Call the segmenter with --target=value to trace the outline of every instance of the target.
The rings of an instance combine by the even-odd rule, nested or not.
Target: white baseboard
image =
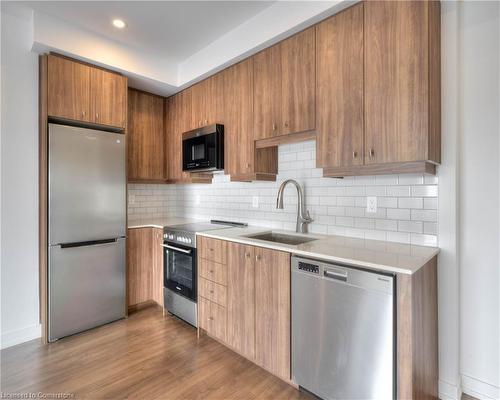
[[[461,399],[461,395],[462,393],[460,387],[444,381],[439,379],[438,384],[438,393],[439,399],[444,400],[459,400]]]
[[[466,375],[462,375],[462,386],[463,392],[469,395],[479,399],[500,399],[500,388],[472,377]]]
[[[3,349],[9,347],[32,340],[41,337],[41,325],[39,324],[34,325],[23,328],[2,333],[1,337],[0,348]]]

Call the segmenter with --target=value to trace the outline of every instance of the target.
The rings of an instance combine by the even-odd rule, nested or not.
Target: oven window
[[[203,143],[199,144],[196,144],[191,147],[192,153],[192,161],[202,160],[205,159],[206,155],[205,154],[205,144]]]
[[[179,284],[183,286],[187,289],[193,289],[193,263],[192,256],[179,253],[172,251],[166,251],[167,254],[164,255],[168,257],[166,278],[173,283]]]

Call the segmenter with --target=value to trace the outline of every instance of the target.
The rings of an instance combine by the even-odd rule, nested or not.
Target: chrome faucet
[[[313,220],[310,216],[309,211],[306,210],[304,203],[305,203],[304,194],[302,189],[298,182],[292,179],[288,179],[283,182],[280,186],[278,191],[277,202],[277,209],[283,209],[283,193],[285,188],[287,184],[291,183],[296,186],[298,197],[297,219],[296,226],[296,232],[301,233],[307,233],[307,224],[311,223]]]

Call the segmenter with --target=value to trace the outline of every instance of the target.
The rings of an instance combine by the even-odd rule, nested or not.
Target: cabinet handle
[[[96,120],[100,119],[99,118],[99,114],[97,112],[96,114]]]
[[[209,248],[209,251],[214,251],[214,249],[213,248]]]
[[[215,292],[212,290],[208,291],[212,294]]]
[[[272,130],[275,131],[276,129],[276,125],[274,122],[272,125]]]
[[[213,317],[208,317],[208,320],[212,321],[213,319]]]
[[[256,258],[257,261],[260,261],[261,260],[261,256],[259,255],[257,255]]]
[[[373,148],[369,150],[371,151],[369,152],[370,156],[370,157],[374,157],[375,153]]]
[[[209,273],[213,273],[214,271],[213,270],[209,270]]]
[[[206,118],[204,122],[206,124],[208,124],[208,120]]]
[[[353,158],[356,158],[357,157],[357,153],[358,152],[354,151],[352,153]]]
[[[250,258],[250,254],[249,253],[245,253],[246,258]]]
[[[85,111],[82,111],[82,117],[85,117]]]
[[[199,126],[202,126],[202,121],[200,119],[199,124]]]
[[[285,121],[284,126],[287,127],[289,126],[289,122],[287,121]]]

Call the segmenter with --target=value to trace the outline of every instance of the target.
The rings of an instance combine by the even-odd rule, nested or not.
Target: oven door
[[[196,302],[196,273],[196,249],[190,248],[166,241],[163,242],[164,255],[164,287],[168,288],[177,293]]]

